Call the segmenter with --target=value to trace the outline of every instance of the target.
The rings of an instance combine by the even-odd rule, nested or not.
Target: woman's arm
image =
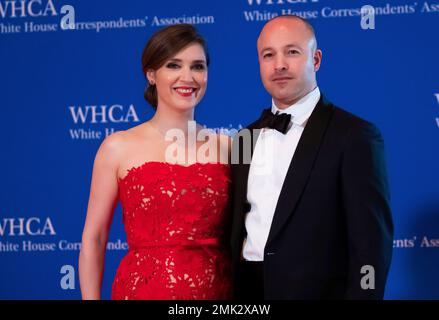
[[[82,237],[82,242],[79,260],[79,272],[81,292],[83,299],[100,299],[107,240],[118,196],[118,168],[120,160],[122,138],[118,132],[106,138],[100,147],[96,155],[94,163],[89,200],[86,219]]]

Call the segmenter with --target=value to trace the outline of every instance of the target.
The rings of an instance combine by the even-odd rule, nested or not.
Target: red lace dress
[[[225,248],[228,241],[224,238],[228,227],[229,213],[226,209],[228,200],[230,180],[230,168],[226,165],[217,163],[195,164],[188,166],[177,165],[161,162],[148,162],[129,171],[126,177],[119,179],[119,196],[123,211],[123,217],[129,250],[119,265],[112,287],[112,299],[227,299],[231,298],[230,253]]]

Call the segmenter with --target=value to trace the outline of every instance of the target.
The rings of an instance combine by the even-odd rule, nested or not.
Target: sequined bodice
[[[175,165],[162,162],[147,162],[143,165],[131,169],[125,177],[119,180],[119,196],[123,211],[123,219],[129,247],[129,251],[120,264],[113,285],[112,298],[117,299],[225,299],[230,297],[230,261],[224,237],[228,227],[229,213],[226,209],[229,195],[230,174],[228,165],[211,163],[202,164],[198,163],[189,166]]]

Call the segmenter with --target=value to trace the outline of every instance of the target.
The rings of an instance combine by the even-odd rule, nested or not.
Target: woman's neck
[[[150,121],[158,130],[164,133],[170,131],[168,130],[177,129],[183,131],[186,135],[188,132],[188,121],[194,121],[194,109],[184,110],[180,110],[172,109],[161,106],[159,106],[155,114]]]

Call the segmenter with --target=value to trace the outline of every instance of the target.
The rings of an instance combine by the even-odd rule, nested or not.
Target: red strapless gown
[[[227,207],[230,183],[230,171],[229,166],[217,163],[195,164],[188,166],[177,165],[161,162],[147,162],[140,166],[129,170],[127,176],[119,180],[119,196],[123,211],[123,217],[129,250],[119,265],[112,287],[112,299],[231,299],[230,257],[227,248],[228,239],[224,239],[228,227],[229,213]]]

